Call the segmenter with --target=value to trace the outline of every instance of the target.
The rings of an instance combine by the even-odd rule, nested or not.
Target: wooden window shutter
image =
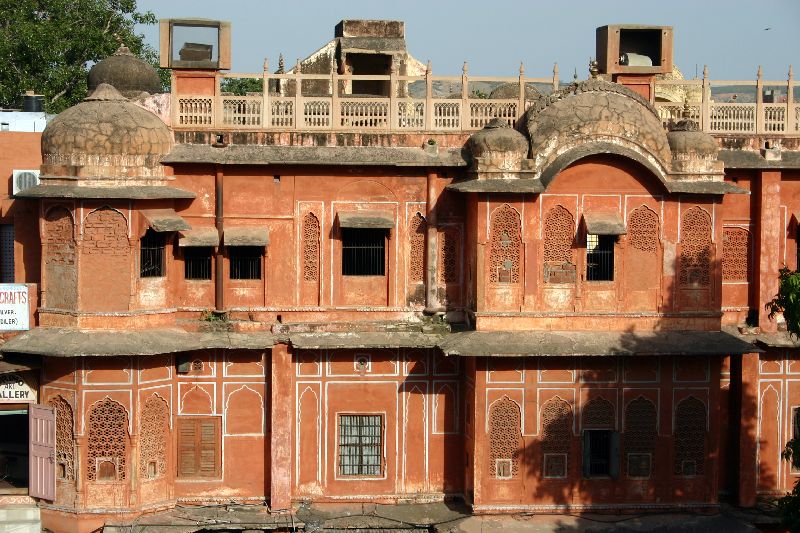
[[[178,451],[179,459],[178,461],[179,467],[178,477],[193,477],[197,476],[196,459],[196,424],[194,419],[179,419]]]
[[[582,465],[583,477],[587,478],[591,477],[590,460],[591,455],[590,448],[590,432],[584,430],[582,437],[582,458],[583,460]]]
[[[216,478],[220,476],[220,419],[216,417],[193,417],[179,419],[178,450],[178,476],[194,478]]]
[[[616,431],[612,431],[610,437],[610,455],[609,459],[610,463],[609,470],[610,477],[614,479],[619,478],[620,470],[620,434]]]
[[[199,475],[202,477],[219,477],[218,445],[219,437],[219,418],[198,419],[199,431]]]

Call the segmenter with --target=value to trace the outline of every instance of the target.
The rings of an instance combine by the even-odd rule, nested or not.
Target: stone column
[[[759,356],[758,352],[741,355],[741,375],[739,430],[739,471],[738,504],[742,507],[753,507],[756,502],[756,497],[758,477],[757,452],[757,418],[758,414],[757,395]]]
[[[774,298],[778,290],[778,272],[783,263],[780,254],[780,244],[782,228],[782,220],[780,207],[781,185],[781,171],[762,171],[759,177],[757,190],[752,191],[757,194],[758,210],[759,215],[756,242],[756,251],[758,276],[756,280],[758,298],[757,307],[759,314],[759,326],[763,332],[777,332],[777,322],[768,318],[768,313],[765,309],[765,305]]]
[[[291,508],[291,471],[292,465],[291,438],[293,414],[292,405],[293,396],[291,378],[292,360],[286,344],[276,344],[272,349],[271,362],[271,461],[270,465],[271,471],[270,506],[272,510],[286,510]]]
[[[435,313],[443,310],[438,297],[438,278],[437,274],[438,254],[438,239],[437,216],[436,204],[438,200],[437,179],[437,174],[432,170],[428,172],[427,181],[427,195],[426,202],[427,206],[426,219],[427,234],[426,237],[426,272],[425,276],[426,292],[426,311],[430,313]]]

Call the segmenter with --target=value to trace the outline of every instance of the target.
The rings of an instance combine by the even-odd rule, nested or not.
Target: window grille
[[[163,234],[148,229],[144,236],[140,240],[140,277],[163,277],[165,272],[165,239]]]
[[[184,249],[184,269],[185,279],[190,280],[211,280],[211,265],[212,249],[209,247],[188,247]]]
[[[339,475],[348,476],[380,476],[382,472],[382,439],[383,419],[382,415],[339,415]]]
[[[14,275],[14,228],[13,224],[2,224],[0,227],[0,282],[5,283],[14,283],[15,280]]]
[[[241,247],[230,247],[228,250],[230,261],[230,279],[247,280],[257,280],[261,279],[261,268],[262,248],[253,246],[243,246]]]
[[[385,248],[386,230],[382,229],[348,228],[342,228],[342,276],[385,276]]]
[[[586,255],[587,262],[586,265],[586,279],[589,281],[613,281],[614,277],[614,247],[616,236],[610,235],[599,235],[587,234]]]

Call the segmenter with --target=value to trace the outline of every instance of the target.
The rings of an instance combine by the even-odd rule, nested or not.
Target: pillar
[[[757,420],[758,414],[757,395],[759,363],[759,353],[750,353],[741,355],[741,374],[739,432],[739,467],[738,504],[742,507],[753,507],[756,502],[758,475],[757,452]]]
[[[427,206],[426,217],[426,225],[427,229],[426,242],[426,272],[425,276],[426,292],[426,311],[430,313],[435,313],[443,310],[438,297],[438,278],[437,273],[438,255],[438,238],[437,215],[436,204],[438,200],[437,179],[437,175],[434,171],[429,171],[426,184],[427,188],[427,195],[426,202]]]
[[[292,399],[293,399],[291,378],[292,360],[286,344],[277,344],[272,348],[271,363],[271,460],[270,465],[271,473],[270,504],[271,510],[286,510],[291,508],[291,470],[293,462],[291,450],[292,410]]]
[[[756,255],[758,259],[758,271],[757,286],[759,318],[759,326],[763,332],[777,332],[777,324],[774,320],[770,320],[764,306],[774,298],[778,290],[778,272],[782,265],[780,254],[781,233],[786,230],[782,226],[780,204],[781,188],[780,184],[781,176],[780,171],[762,171],[759,176],[758,187],[754,192],[757,196],[758,212],[758,226],[756,242]]]

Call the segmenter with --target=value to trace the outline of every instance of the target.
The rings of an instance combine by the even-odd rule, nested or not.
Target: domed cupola
[[[670,126],[670,130],[667,136],[672,156],[672,173],[682,175],[675,178],[684,178],[703,177],[711,175],[722,174],[723,170],[723,162],[718,160],[719,148],[714,138],[709,134],[701,131],[696,121],[690,118],[688,102],[684,106],[682,119]]]
[[[526,156],[529,149],[528,142],[523,134],[513,129],[503,120],[496,118],[486,124],[484,128],[471,136],[466,143],[473,160],[473,168],[480,172],[496,172],[502,174],[495,177],[506,178],[511,177],[508,173],[519,172],[522,168],[522,163]]]
[[[135,98],[140,96],[142,92],[153,94],[162,92],[161,80],[153,67],[132,54],[130,50],[123,43],[114,54],[96,63],[90,70],[88,76],[88,87],[90,93],[95,90],[103,83],[114,86],[125,98]]]
[[[43,182],[68,180],[70,184],[90,181],[93,186],[115,185],[158,185],[165,179],[164,168],[160,163],[162,157],[169,153],[173,143],[171,131],[159,117],[127,100],[112,85],[100,84],[95,91],[82,102],[62,112],[49,122],[43,133],[41,142],[43,163],[42,168]]]
[[[484,128],[473,134],[467,141],[465,147],[471,160],[468,179],[448,185],[448,189],[463,192],[497,192],[518,193],[541,192],[542,188],[539,180],[533,179],[529,160],[527,156],[529,149],[528,141],[524,134],[514,129],[504,120],[496,118],[486,124]]]

